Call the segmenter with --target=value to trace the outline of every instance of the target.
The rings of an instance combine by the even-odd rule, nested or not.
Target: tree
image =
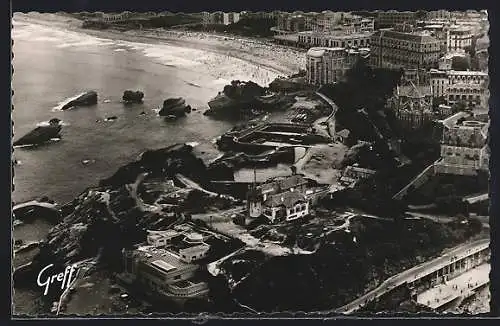
[[[440,106],[438,105],[446,104],[447,102],[444,96],[440,96],[436,98],[434,98],[433,103],[433,107],[436,108]]]
[[[454,56],[452,60],[452,69],[455,70],[462,71],[466,70],[471,69],[471,61],[469,57],[467,56]]]

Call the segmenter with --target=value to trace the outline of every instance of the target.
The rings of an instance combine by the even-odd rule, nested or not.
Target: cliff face
[[[98,257],[112,268],[119,266],[121,259],[121,249],[145,240],[145,229],[161,229],[167,227],[179,217],[176,215],[166,214],[160,209],[152,209],[144,204],[137,190],[137,181],[145,175],[152,178],[163,180],[172,178],[176,173],[180,173],[194,181],[203,184],[207,183],[207,173],[203,162],[192,154],[192,147],[184,144],[172,146],[164,149],[145,152],[139,161],[131,163],[121,168],[111,177],[101,181],[99,186],[87,190],[60,209],[61,222],[54,227],[40,247],[40,253],[33,259],[33,270],[38,271],[40,267],[52,264],[59,266],[64,266],[84,259]],[[141,182],[147,183],[148,179]]]

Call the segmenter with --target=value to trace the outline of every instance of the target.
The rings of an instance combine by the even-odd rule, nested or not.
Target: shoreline
[[[13,18],[20,23],[36,24],[59,30],[77,33],[98,38],[104,40],[111,40],[140,43],[151,45],[162,44],[182,48],[199,50],[243,60],[248,63],[265,69],[283,76],[293,75],[305,67],[305,51],[272,43],[268,41],[231,35],[222,35],[213,33],[158,29],[131,30],[123,31],[113,27],[102,30],[81,28],[82,21],[70,16],[66,17],[59,14],[24,14],[16,13]]]

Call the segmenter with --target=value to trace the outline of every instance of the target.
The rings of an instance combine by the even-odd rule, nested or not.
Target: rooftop
[[[399,31],[392,29],[381,29],[377,31],[372,35],[375,37],[384,37],[412,41],[422,43],[440,43],[440,41],[435,38],[427,31]]]
[[[166,249],[158,248],[153,247],[155,246],[139,246],[134,252],[139,255],[143,262],[147,263],[147,264],[166,272],[172,271],[176,269],[181,269],[186,267],[190,265],[181,261],[178,255]]]
[[[327,31],[323,32],[315,31],[304,31],[297,33],[300,35],[312,36],[321,37],[325,37],[346,38],[367,37],[371,36],[374,33],[368,31],[362,32],[364,31],[358,32],[347,32],[343,30],[336,30],[332,31]]]
[[[432,95],[432,91],[430,86],[428,85],[416,85],[412,82],[409,83],[409,84],[397,87],[397,95],[400,96],[408,97],[413,98],[421,98]]]
[[[288,191],[283,193],[272,195],[264,202],[264,205],[270,207],[275,207],[283,205],[287,208],[293,207],[293,206],[299,202],[303,202],[307,201],[306,197],[302,194],[298,192],[294,191]]]
[[[283,191],[289,190],[291,188],[303,185],[308,183],[306,179],[300,174],[290,175],[292,176],[283,177],[279,177],[271,179],[267,182],[259,186],[262,192],[267,192],[272,190]]]
[[[459,71],[451,70],[447,72],[449,73],[447,74],[454,75],[458,75],[475,76],[488,76],[488,74],[487,72],[479,71]]]

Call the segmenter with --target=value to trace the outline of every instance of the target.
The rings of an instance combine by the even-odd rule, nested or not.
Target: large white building
[[[306,80],[309,84],[316,85],[322,85],[338,82],[352,66],[360,59],[367,59],[370,53],[369,48],[352,49],[348,49],[340,47],[334,48],[318,47],[314,47],[309,49],[306,55]]]
[[[488,83],[488,75],[486,72],[476,71],[458,71],[450,70],[446,71],[434,69],[430,69],[430,80],[433,98],[444,97],[448,104],[451,104],[462,101],[470,105],[476,105],[483,106],[487,104],[486,102]]]

